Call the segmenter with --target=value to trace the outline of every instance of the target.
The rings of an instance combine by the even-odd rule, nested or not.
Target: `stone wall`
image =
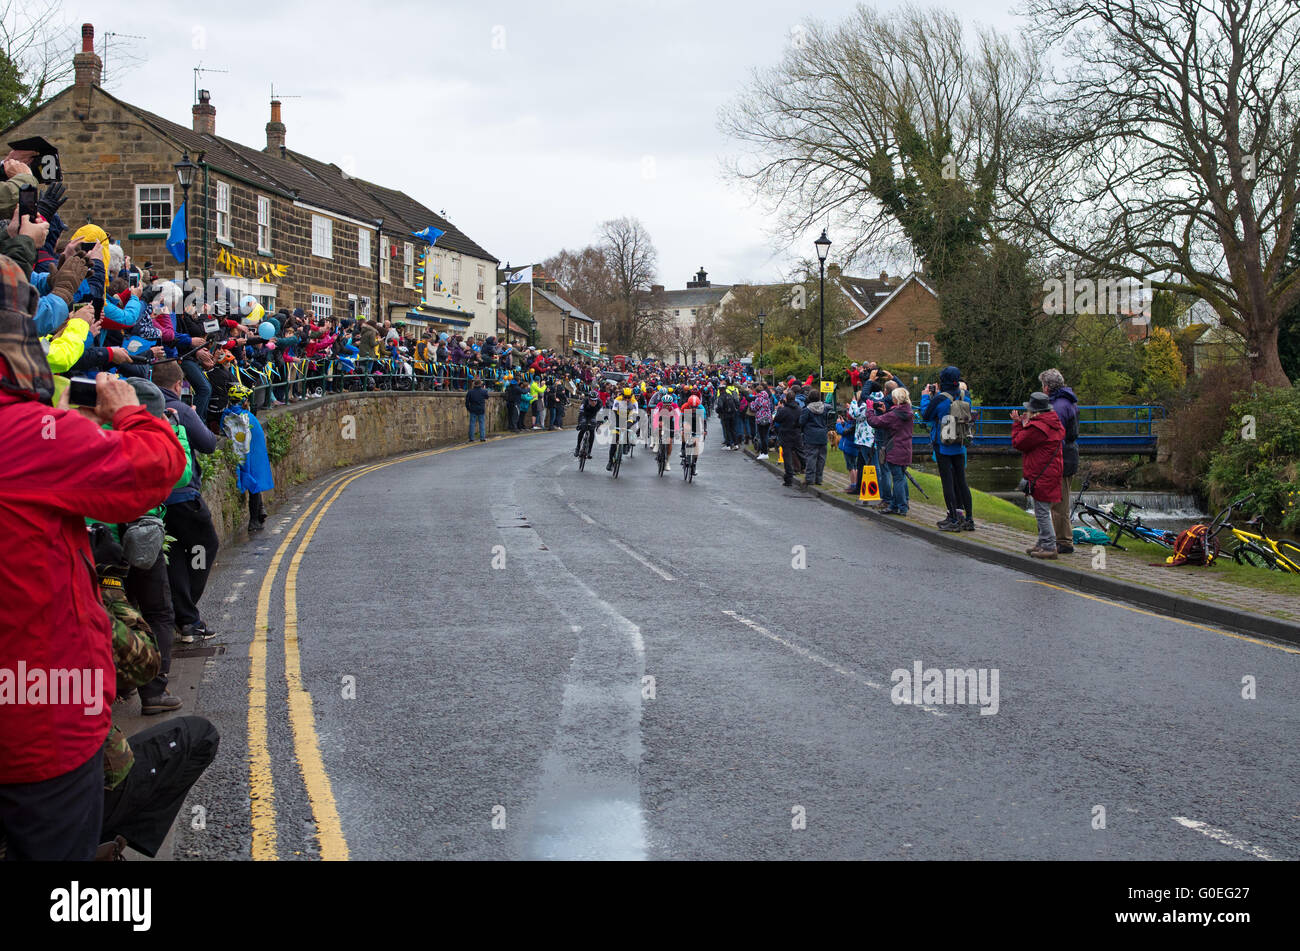
[[[258,417],[268,436],[288,425],[288,450],[273,466],[277,489],[263,495],[269,513],[275,513],[277,501],[295,486],[339,468],[466,440],[469,431],[463,393],[414,393],[380,392],[365,394],[336,394],[312,401],[274,409]],[[245,535],[247,524],[246,502],[235,490],[232,457],[222,450],[216,457],[203,457],[204,494],[223,546]],[[504,404],[499,394],[490,395],[487,416],[488,433],[504,430]]]

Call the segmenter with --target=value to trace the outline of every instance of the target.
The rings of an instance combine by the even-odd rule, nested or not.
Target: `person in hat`
[[[1012,421],[1012,447],[1022,454],[1022,490],[1031,498],[1038,529],[1037,544],[1026,551],[1031,557],[1056,560],[1058,553],[1057,538],[1052,516],[1052,505],[1060,501],[1062,488],[1064,428],[1046,393],[1034,392],[1024,406],[1024,413],[1014,410],[1009,414]]]

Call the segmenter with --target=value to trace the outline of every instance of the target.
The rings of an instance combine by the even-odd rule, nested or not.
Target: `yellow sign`
[[[834,392],[836,384],[832,381],[828,380],[823,380],[820,385],[820,392],[824,394]]]
[[[876,467],[867,464],[862,471],[859,501],[879,501],[880,497]]]
[[[217,264],[233,276],[240,277],[254,277],[261,282],[269,282],[275,278],[284,278],[287,274],[289,264],[269,264],[265,262],[233,255],[223,247],[218,254]]]

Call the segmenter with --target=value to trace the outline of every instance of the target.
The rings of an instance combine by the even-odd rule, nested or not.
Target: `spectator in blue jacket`
[[[930,427],[931,444],[943,488],[947,516],[937,524],[942,531],[974,531],[971,493],[966,476],[966,449],[963,444],[945,445],[941,438],[944,418],[950,415],[952,403],[960,400],[969,404],[971,399],[965,382],[961,380],[960,370],[954,366],[947,366],[941,372],[938,384],[929,384],[923,392],[921,404],[921,417]]]

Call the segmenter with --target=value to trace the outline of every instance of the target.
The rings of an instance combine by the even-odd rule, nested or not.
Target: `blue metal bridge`
[[[1156,424],[1165,419],[1165,407],[1157,405],[1079,405],[1079,451],[1084,454],[1155,454],[1157,445]],[[1012,454],[1010,412],[1024,407],[1022,406],[973,406],[973,442],[968,452],[991,454]],[[930,442],[928,427],[921,421],[918,411],[913,439],[914,449],[925,450]]]

